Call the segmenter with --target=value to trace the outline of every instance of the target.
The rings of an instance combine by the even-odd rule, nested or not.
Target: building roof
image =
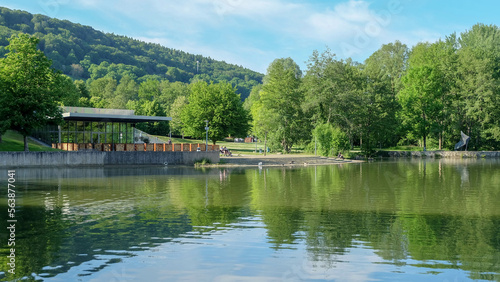
[[[96,108],[70,107],[63,107],[63,115],[64,120],[84,121],[107,122],[120,122],[131,123],[150,122],[169,121],[173,119],[170,117],[148,116],[143,116],[135,115],[133,110],[102,109]]]

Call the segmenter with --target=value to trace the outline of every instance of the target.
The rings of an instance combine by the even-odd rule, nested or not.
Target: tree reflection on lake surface
[[[2,232],[0,280],[10,280],[23,277],[27,280],[80,281],[213,281],[255,280],[262,281],[336,280],[341,281],[391,280],[420,281],[500,280],[500,163],[496,160],[406,160],[332,166],[314,166],[295,168],[204,169],[151,167],[62,168],[52,169],[17,168],[16,219],[16,275],[7,274],[7,232]],[[7,201],[2,201],[0,219],[4,225],[7,221]],[[1,196],[6,199],[6,189],[2,189]]]

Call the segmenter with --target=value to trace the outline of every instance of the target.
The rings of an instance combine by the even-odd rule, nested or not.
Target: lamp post
[[[206,131],[206,151],[208,151],[208,129],[209,131],[208,122],[210,121],[206,120],[205,119],[206,125],[205,129]]]

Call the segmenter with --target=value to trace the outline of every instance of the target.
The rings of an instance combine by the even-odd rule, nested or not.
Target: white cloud
[[[369,9],[369,5],[367,2],[361,1],[350,0],[349,2],[343,3],[338,4],[335,8],[335,13],[339,16],[350,22],[359,22],[363,23],[371,19],[373,15],[372,11]]]
[[[364,0],[347,0],[333,4],[327,2],[272,0],[188,0],[184,1],[164,0],[112,0],[108,1],[86,0],[75,0],[82,8],[94,11],[109,18],[125,31],[125,35],[136,37],[140,35],[142,40],[159,43],[167,47],[184,50],[191,53],[200,54],[262,71],[266,71],[261,65],[268,65],[274,58],[290,56],[300,64],[308,58],[293,54],[311,54],[314,49],[330,46],[339,57],[345,58],[351,56],[363,60],[380,47],[380,45],[398,40],[413,43],[410,39],[415,38],[419,41],[436,39],[436,33],[423,29],[412,31],[398,32],[394,31],[405,20],[390,9],[379,5],[383,11],[373,9],[371,2]],[[112,31],[113,26],[105,30]],[[113,32],[123,34],[120,30]]]

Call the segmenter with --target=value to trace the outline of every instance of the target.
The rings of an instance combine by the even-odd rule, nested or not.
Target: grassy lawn
[[[215,144],[221,147],[226,146],[233,154],[256,155],[263,155],[264,151],[264,142],[249,143],[229,142],[223,141],[219,141]],[[172,138],[172,143],[199,143],[204,144],[205,140],[188,139],[176,138]],[[303,148],[294,148],[292,151],[293,154],[299,154],[303,153]],[[168,141],[168,136],[155,136],[162,140]],[[255,152],[257,144],[257,154]],[[212,144],[210,140],[208,145]],[[259,150],[263,150],[261,154]]]
[[[2,137],[3,142],[0,145],[0,151],[24,151],[24,145],[23,136],[17,132],[8,130]],[[56,149],[51,148],[40,145],[28,138],[28,145],[30,151],[61,151]]]

